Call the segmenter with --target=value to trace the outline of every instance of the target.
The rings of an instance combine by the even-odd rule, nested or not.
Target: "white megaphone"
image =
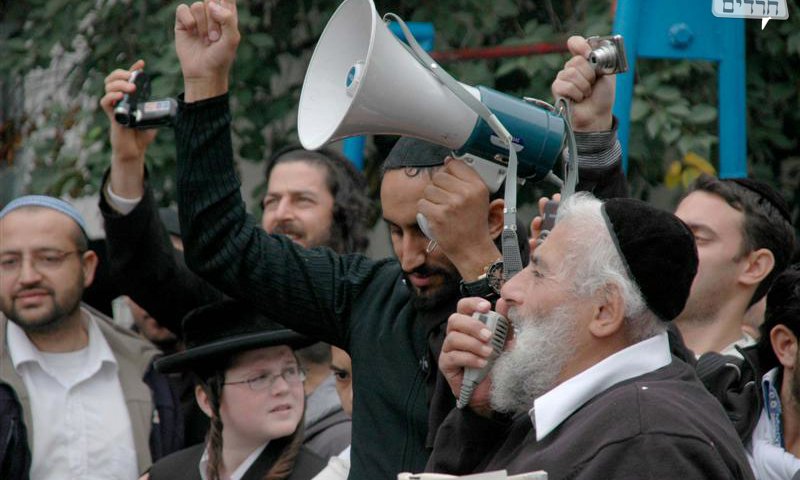
[[[430,71],[439,65],[424,65],[391,32],[378,15],[372,0],[346,0],[338,7],[325,28],[313,54],[304,81],[298,110],[298,132],[300,141],[305,148],[312,150],[339,139],[363,134],[388,134],[414,137],[451,148],[457,156],[467,156],[467,160],[480,174],[492,192],[497,191],[504,178],[510,148],[478,114]],[[518,161],[517,177],[539,181],[548,176],[564,144],[565,122],[559,115],[519,99],[488,88],[460,85],[489,109],[511,134]],[[481,171],[481,164],[494,165],[494,171]],[[475,156],[486,162],[474,162]]]

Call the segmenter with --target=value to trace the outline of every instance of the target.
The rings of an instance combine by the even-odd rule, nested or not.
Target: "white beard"
[[[491,404],[495,410],[507,413],[528,412],[533,406],[534,400],[553,388],[558,377],[574,348],[576,332],[575,308],[566,305],[555,308],[546,315],[536,311],[527,316],[520,315],[518,308],[512,308],[509,312],[509,317],[519,328],[514,349],[503,353],[497,361],[491,373],[492,377]]]

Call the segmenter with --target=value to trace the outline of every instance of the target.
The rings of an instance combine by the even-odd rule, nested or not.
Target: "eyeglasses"
[[[294,385],[301,383],[305,380],[306,376],[305,372],[297,366],[286,367],[280,374],[275,374],[265,373],[256,377],[240,381],[231,382],[227,382],[222,385],[247,384],[252,391],[260,391],[266,389],[271,389],[278,378],[281,378],[289,384]]]
[[[65,261],[68,256],[74,254],[82,255],[86,251],[76,250],[63,252],[56,250],[36,251],[30,255],[31,263],[34,269],[41,273],[46,273],[55,271],[59,269]],[[0,271],[6,274],[17,274],[21,270],[24,260],[24,255],[16,253],[5,253],[0,256]]]

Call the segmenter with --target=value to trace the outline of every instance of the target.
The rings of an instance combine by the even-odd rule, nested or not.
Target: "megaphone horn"
[[[298,115],[298,134],[301,142],[306,149],[317,149],[329,142],[352,136],[370,134],[388,134],[414,137],[451,148],[457,155],[469,154],[501,164],[508,155],[508,145],[493,132],[492,128],[438,79],[394,36],[379,17],[372,0],[346,0],[337,8],[324,30],[310,61],[301,93]],[[559,115],[516,98],[482,86],[474,87],[462,84],[465,89],[487,107],[511,133],[519,163],[518,177],[538,180],[548,175],[562,148],[565,134],[564,121]]]

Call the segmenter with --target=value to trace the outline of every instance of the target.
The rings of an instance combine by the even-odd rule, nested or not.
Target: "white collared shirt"
[[[779,393],[780,385],[776,383],[779,370],[776,366],[762,377],[762,390],[764,394],[765,403],[756,426],[746,447],[746,455],[757,480],[777,480],[793,478],[800,470],[800,459],[785,450],[782,423],[782,407]]]
[[[31,478],[38,480],[74,479],[131,480],[139,477],[131,422],[118,376],[117,362],[101,331],[89,313],[83,311],[83,320],[88,332],[88,346],[82,350],[65,353],[45,353],[38,350],[20,327],[11,322],[7,322],[7,335],[8,349],[14,368],[21,377],[29,393],[33,425],[29,427],[33,435]]]
[[[257,459],[266,447],[268,442],[255,450],[232,472],[228,478],[228,480],[241,480],[247,471]],[[208,456],[208,451],[206,447],[198,465],[200,475],[202,480],[207,480]]]
[[[620,382],[651,372],[670,364],[672,360],[669,346],[667,332],[658,335],[628,347],[612,355],[559,385],[535,400],[534,405],[529,414],[535,428],[538,442],[544,438],[587,402],[604,391]]]

